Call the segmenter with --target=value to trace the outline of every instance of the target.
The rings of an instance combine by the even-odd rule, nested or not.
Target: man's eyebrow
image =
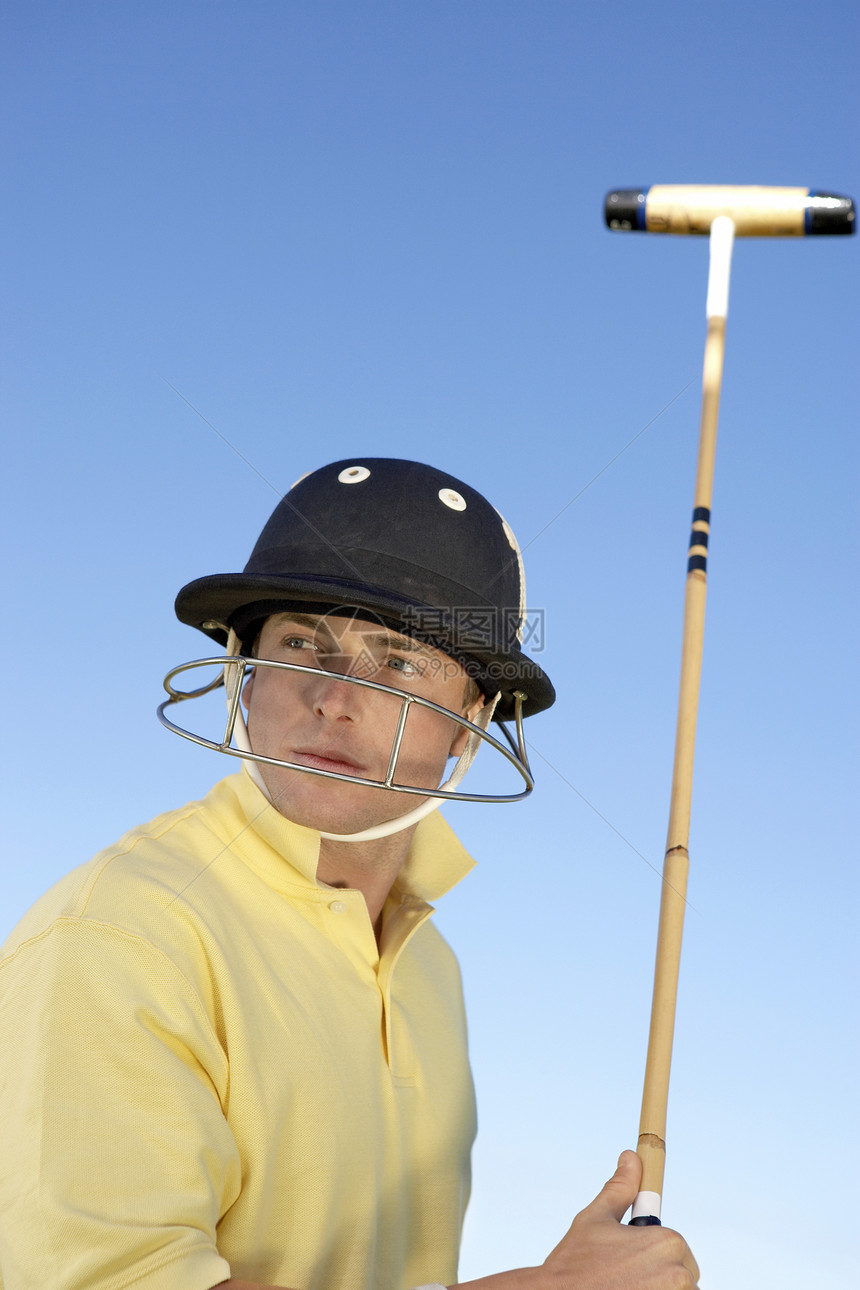
[[[366,632],[356,627],[361,636],[363,644],[368,648],[381,648],[397,650],[403,652],[422,653],[432,656],[435,652],[434,648],[424,643],[391,631],[382,630]],[[296,612],[285,611],[275,617],[278,631],[292,623],[317,632],[321,631],[329,635],[333,643],[338,644],[338,638],[327,624],[325,616]]]
[[[304,613],[284,611],[275,616],[276,620],[276,628],[279,629],[292,623],[308,628],[315,629],[324,620],[319,616]]]
[[[404,652],[423,653],[431,656],[435,651],[432,647],[422,642],[397,634],[387,632],[369,633],[361,632],[363,642],[369,647],[380,646]]]

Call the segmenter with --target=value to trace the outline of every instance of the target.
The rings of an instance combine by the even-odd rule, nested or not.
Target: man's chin
[[[427,800],[419,795],[393,792],[382,788],[366,788],[344,784],[318,777],[291,772],[288,784],[278,783],[278,775],[263,774],[272,805],[286,818],[297,825],[327,833],[347,836],[398,818],[413,810]]]

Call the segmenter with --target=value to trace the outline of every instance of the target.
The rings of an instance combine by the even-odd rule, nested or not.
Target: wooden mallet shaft
[[[604,215],[607,226],[615,230],[710,236],[710,264],[699,454],[685,599],[680,687],[671,803],[663,879],[650,1030],[638,1148],[643,1165],[642,1188],[633,1206],[633,1225],[659,1224],[665,1153],[666,1112],[689,860],[688,847],[694,752],[705,615],[707,553],[716,438],[722,376],[730,265],[734,237],[798,237],[854,234],[856,227],[855,204],[848,196],[797,187],[686,184],[614,190],[605,197]]]
[[[684,607],[681,667],[671,799],[663,876],[650,1030],[637,1151],[643,1163],[643,1174],[631,1221],[635,1225],[659,1224],[665,1155],[666,1116],[689,861],[688,849],[696,730],[705,620],[707,555],[719,407],[722,379],[729,278],[735,224],[729,217],[720,216],[711,224],[706,336],[698,460]]]

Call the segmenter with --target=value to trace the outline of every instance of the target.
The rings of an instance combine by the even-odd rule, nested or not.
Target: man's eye
[[[387,658],[386,663],[387,667],[398,672],[407,677],[414,677],[421,675],[421,668],[414,662],[406,658],[394,655]]]
[[[285,649],[290,650],[308,649],[317,650],[316,644],[306,638],[299,636],[288,636],[283,639],[282,644]]]

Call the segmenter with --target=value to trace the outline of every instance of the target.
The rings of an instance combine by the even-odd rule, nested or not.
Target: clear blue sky
[[[546,610],[544,665],[559,689],[557,707],[530,724],[538,788],[527,804],[447,810],[480,866],[437,913],[465,970],[481,1124],[462,1275],[541,1261],[637,1132],[673,740],[682,594],[698,422],[707,248],[703,240],[612,235],[601,224],[606,190],[662,182],[798,184],[860,196],[856,122],[858,11],[852,0],[647,5],[473,0],[165,1],[7,0],[2,21],[5,156],[12,194],[4,219],[4,567],[8,682],[3,933],[46,886],[132,825],[202,792],[231,765],[167,734],[153,717],[166,669],[206,651],[171,615],[174,593],[192,577],[241,567],[278,494],[303,472],[337,458],[388,455],[427,459],[482,489],[508,518],[526,549],[530,606]],[[664,1215],[695,1248],[707,1290],[852,1290],[856,1283],[857,1039],[856,578],[858,239],[740,242],[735,253],[715,498],[687,924],[670,1107]]]

